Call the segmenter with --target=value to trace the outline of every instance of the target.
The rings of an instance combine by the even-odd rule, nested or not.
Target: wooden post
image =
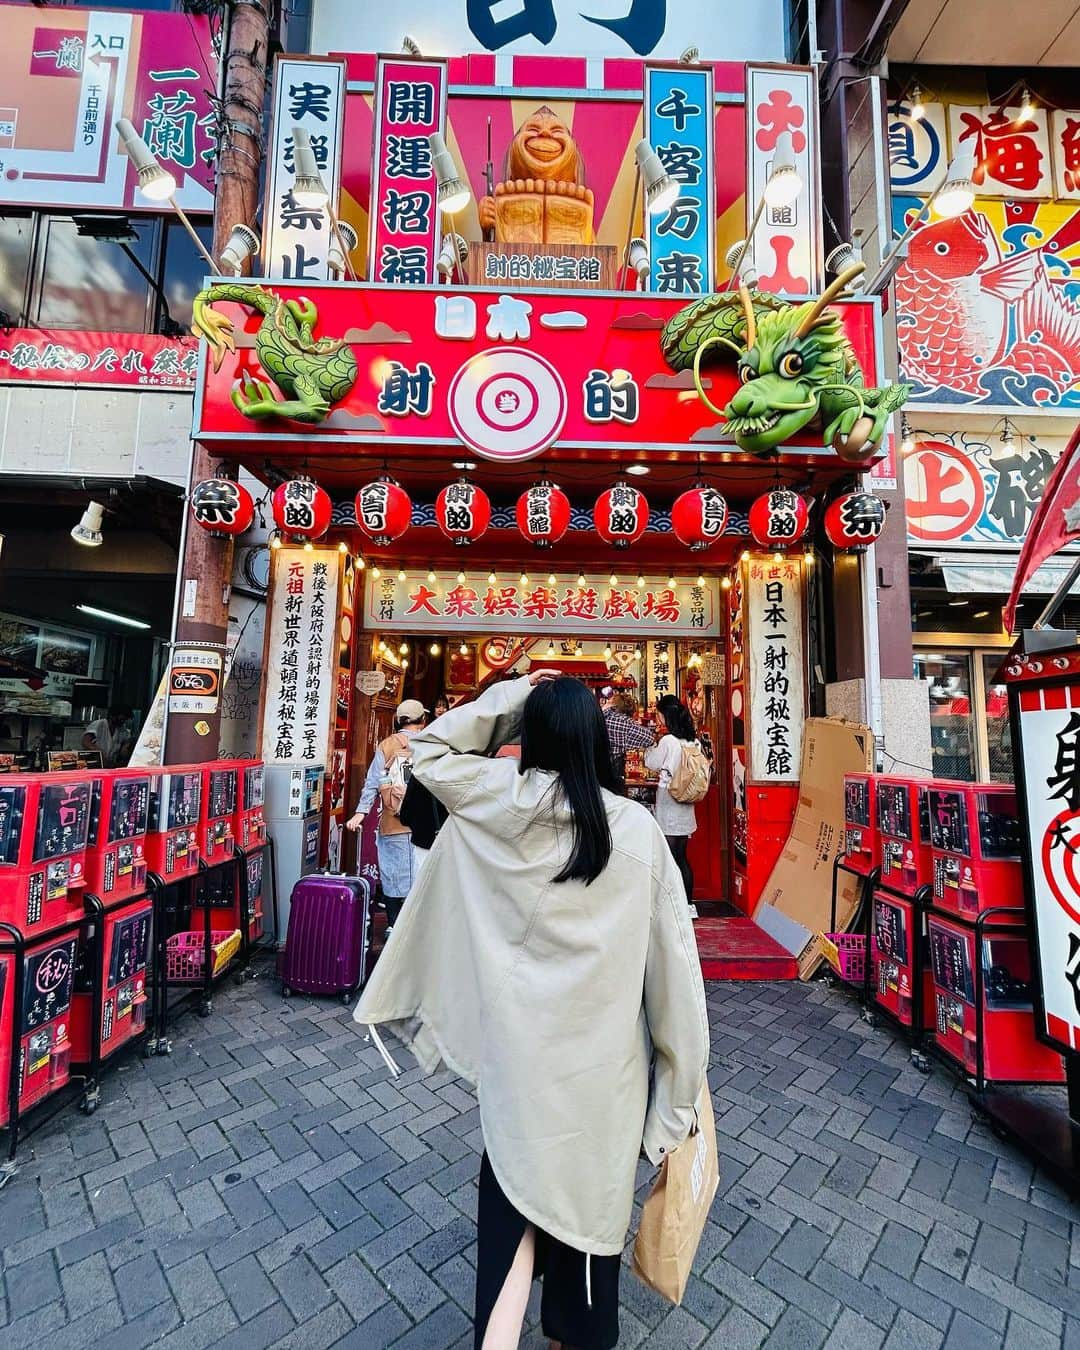
[[[222,77],[224,118],[217,170],[212,254],[218,258],[236,224],[250,224],[256,219],[263,130],[262,121],[269,57],[270,0],[229,0]],[[192,525],[190,513],[185,509],[181,532],[180,559],[173,632],[173,662],[184,665],[184,653],[193,649],[220,653],[224,673],[229,595],[233,561],[233,540],[215,537]],[[213,714],[175,713],[167,717],[163,763],[195,763],[217,758],[220,732],[220,691],[217,711]],[[201,479],[235,472],[212,459],[199,444],[193,445],[188,492]]]

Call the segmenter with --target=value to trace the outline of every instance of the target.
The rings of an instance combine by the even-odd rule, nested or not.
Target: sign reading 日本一
[[[645,66],[645,134],[667,172],[679,185],[679,196],[665,213],[646,213],[650,260],[649,289],[678,293],[711,293],[715,287],[715,230],[714,81],[711,67],[681,65],[677,66]]]
[[[746,566],[747,643],[749,666],[745,689],[749,699],[749,750],[748,779],[757,782],[793,782],[799,780],[806,694],[803,622],[803,591],[802,562],[792,559],[772,560],[753,558]]]
[[[262,757],[267,763],[305,762],[313,764],[325,762],[334,691],[333,668],[336,655],[336,632],[340,553],[335,549],[307,550],[283,547],[273,553],[270,624],[266,651],[273,655],[267,664],[261,747]]]
[[[327,208],[307,206],[297,202],[292,189],[295,172],[293,128],[298,126],[308,133],[315,162],[328,192],[330,205],[336,210],[340,192],[341,157],[346,79],[344,61],[280,57],[275,62],[272,128],[269,143],[263,249],[264,275],[298,280],[323,279],[329,277],[329,254],[334,238]]]

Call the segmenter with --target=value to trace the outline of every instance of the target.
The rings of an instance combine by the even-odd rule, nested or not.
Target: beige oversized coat
[[[544,1231],[580,1251],[603,1256],[621,1253],[631,1216],[636,1163],[642,1148],[654,1164],[686,1138],[707,1069],[709,1040],[701,970],[680,876],[660,830],[644,806],[604,793],[614,846],[609,865],[594,883],[553,882],[572,846],[569,812],[558,800],[556,775],[487,754],[514,733],[531,687],[526,677],[489,688],[476,702],[447,713],[413,739],[414,773],[451,811],[354,1014],[362,1025],[389,1024],[429,1073],[442,1061],[477,1088],[485,1146],[501,1188],[520,1213]]]

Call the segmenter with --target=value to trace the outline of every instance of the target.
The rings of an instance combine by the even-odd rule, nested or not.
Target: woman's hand
[[[541,668],[530,672],[529,677],[531,685],[534,687],[543,682],[552,681],[561,677],[563,672],[557,669],[547,668]]]
[[[356,812],[346,823],[345,828],[351,832],[359,831],[363,823],[364,817],[364,813]]]

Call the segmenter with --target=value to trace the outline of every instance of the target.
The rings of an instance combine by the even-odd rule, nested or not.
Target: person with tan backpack
[[[380,883],[389,922],[388,933],[395,924],[419,870],[417,852],[413,846],[411,829],[399,817],[412,769],[411,738],[423,728],[428,712],[418,700],[408,698],[397,707],[395,715],[395,732],[379,744],[368,771],[356,811],[345,825],[352,832],[359,831],[377,796],[381,804],[377,842]]]
[[[696,802],[704,799],[710,783],[711,767],[698,739],[692,717],[685,704],[669,693],[658,700],[657,709],[664,731],[656,746],[646,751],[644,756],[646,767],[659,773],[654,816],[666,838],[683,880],[691,916],[695,920],[698,916],[693,900],[694,876],[688,857],[689,839],[696,829]]]

